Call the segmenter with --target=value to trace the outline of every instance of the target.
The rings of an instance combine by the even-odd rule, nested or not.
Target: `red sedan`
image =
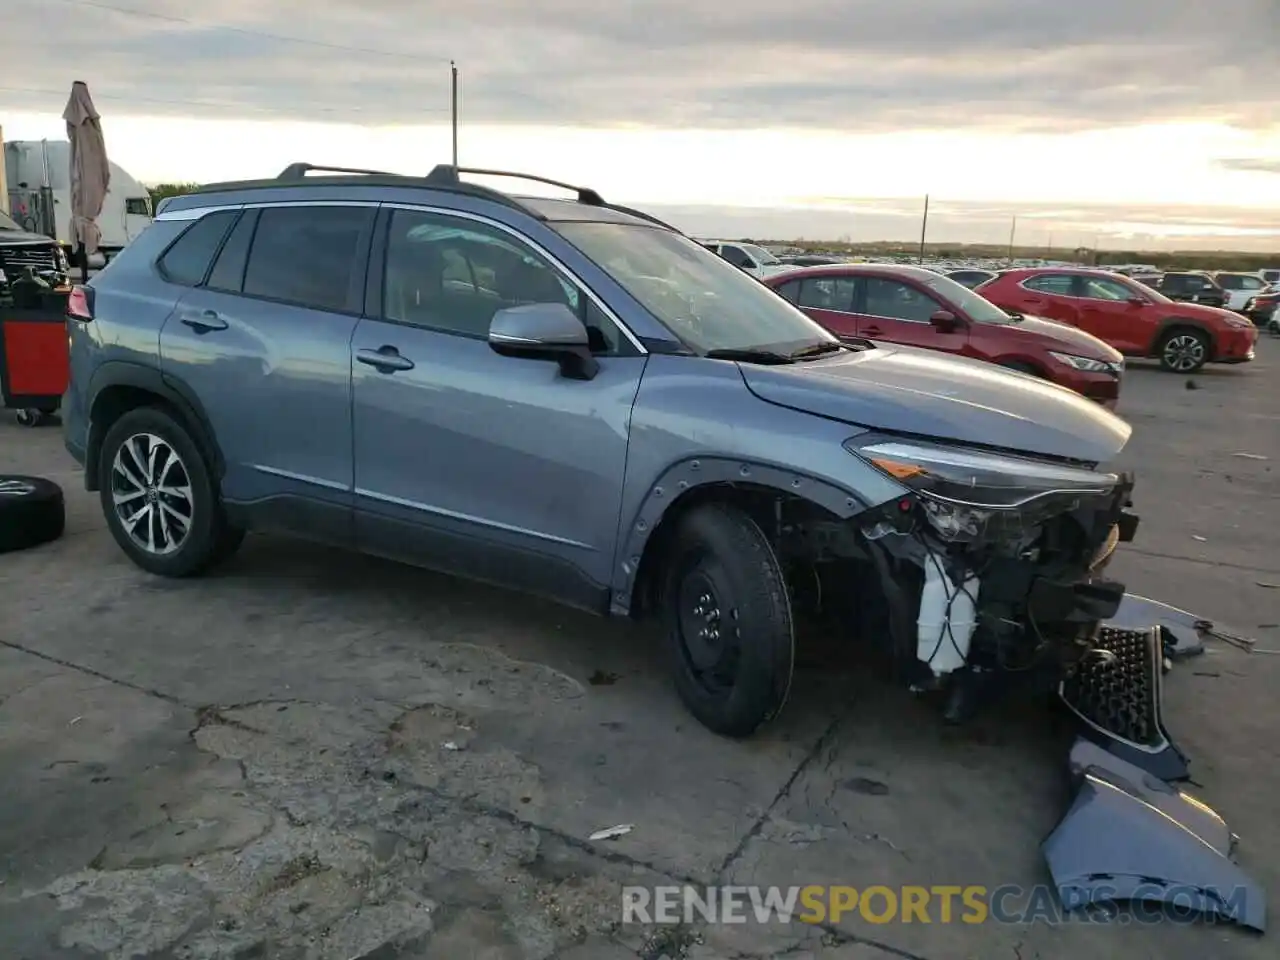
[[[1124,276],[1100,270],[1052,268],[1007,270],[978,288],[979,294],[1005,310],[1038,314],[1087,331],[1131,357],[1157,357],[1165,370],[1191,374],[1207,362],[1238,363],[1254,360],[1258,331],[1250,320],[1226,309],[1175,301]]]
[[[1072,327],[1028,316],[1012,316],[958,282],[923,268],[896,265],[850,264],[793,270],[762,279],[767,284],[837,336],[897,343],[984,360],[1055,382],[1110,407],[1116,406],[1124,363],[1121,354],[1097,338]]]

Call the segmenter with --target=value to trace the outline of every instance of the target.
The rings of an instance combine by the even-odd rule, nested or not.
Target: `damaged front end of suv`
[[[961,720],[991,683],[1013,674],[1058,682],[1089,657],[1100,655],[1094,645],[1099,625],[1117,612],[1125,587],[1101,576],[1118,543],[1133,539],[1139,519],[1131,511],[1132,476],[1097,470],[1096,465],[1036,459],[992,450],[951,446],[872,433],[847,442],[846,449],[912,491],[855,518],[861,551],[875,569],[887,609],[894,662],[904,679],[916,689],[949,688],[948,717]]]

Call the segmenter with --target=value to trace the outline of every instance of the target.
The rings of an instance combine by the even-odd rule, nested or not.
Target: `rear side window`
[[[244,294],[332,312],[356,312],[362,303],[366,238],[371,231],[374,209],[370,207],[322,206],[300,206],[262,210],[254,234],[243,283]]]
[[[157,265],[163,277],[171,282],[188,286],[196,286],[202,283],[225,235],[238,215],[238,211],[216,211],[205,216],[188,227],[160,258]]]
[[[1032,277],[1023,282],[1023,286],[1030,290],[1061,296],[1070,296],[1074,295],[1073,287],[1075,278],[1069,275],[1042,275]]]
[[[798,302],[801,286],[801,280],[791,280],[776,288],[776,292],[785,299],[794,304]]]
[[[848,277],[820,277],[803,279],[797,304],[801,307],[847,312],[852,312],[854,308],[856,281]]]
[[[126,214],[146,216],[151,216],[151,202],[149,197],[131,197],[125,199],[125,206]]]

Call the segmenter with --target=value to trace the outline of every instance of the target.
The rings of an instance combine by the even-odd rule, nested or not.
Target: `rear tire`
[[[1157,354],[1162,369],[1172,373],[1187,374],[1199,371],[1209,359],[1210,351],[1210,342],[1208,336],[1202,331],[1187,327],[1178,327],[1170,330],[1162,337],[1157,348]]]
[[[136,565],[153,574],[168,577],[191,577],[228,558],[237,549],[245,534],[228,522],[212,472],[197,444],[178,420],[160,407],[141,407],[127,412],[106,432],[98,465],[100,498],[107,525],[118,544]]]
[[[777,715],[785,704],[793,676],[795,644],[791,605],[782,569],[765,533],[745,514],[725,504],[699,506],[681,520],[666,558],[667,566],[662,597],[663,618],[676,690],[689,710],[706,728],[728,737],[746,737]]]

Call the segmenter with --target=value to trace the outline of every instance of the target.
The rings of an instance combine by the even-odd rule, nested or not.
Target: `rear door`
[[[362,549],[547,595],[568,603],[598,609],[607,599],[620,511],[632,406],[645,365],[645,356],[571,275],[525,237],[496,222],[421,210],[387,208],[382,212],[372,270],[369,315],[360,321],[352,344],[357,534]],[[493,315],[504,307],[533,302],[560,302],[576,312],[586,325],[601,369],[592,380],[565,379],[555,362],[499,356],[486,340]]]
[[[293,529],[340,542],[350,538],[353,493],[350,343],[363,303],[366,262],[376,207],[368,204],[282,204],[244,211],[221,245],[213,268],[182,298],[161,331],[160,343],[164,375],[184,383],[202,403],[225,458],[224,497],[256,511],[255,525]]]
[[[860,279],[860,298],[857,305],[859,335],[867,339],[884,341],[952,353],[962,352],[968,341],[968,326],[962,320],[951,331],[943,332],[930,322],[930,317],[937,312],[951,309],[931,294],[914,285],[893,277],[865,276]]]
[[[777,291],[829,331],[839,337],[855,338],[859,336],[857,315],[855,309],[859,279],[851,276],[819,275],[795,279],[789,282]]]

